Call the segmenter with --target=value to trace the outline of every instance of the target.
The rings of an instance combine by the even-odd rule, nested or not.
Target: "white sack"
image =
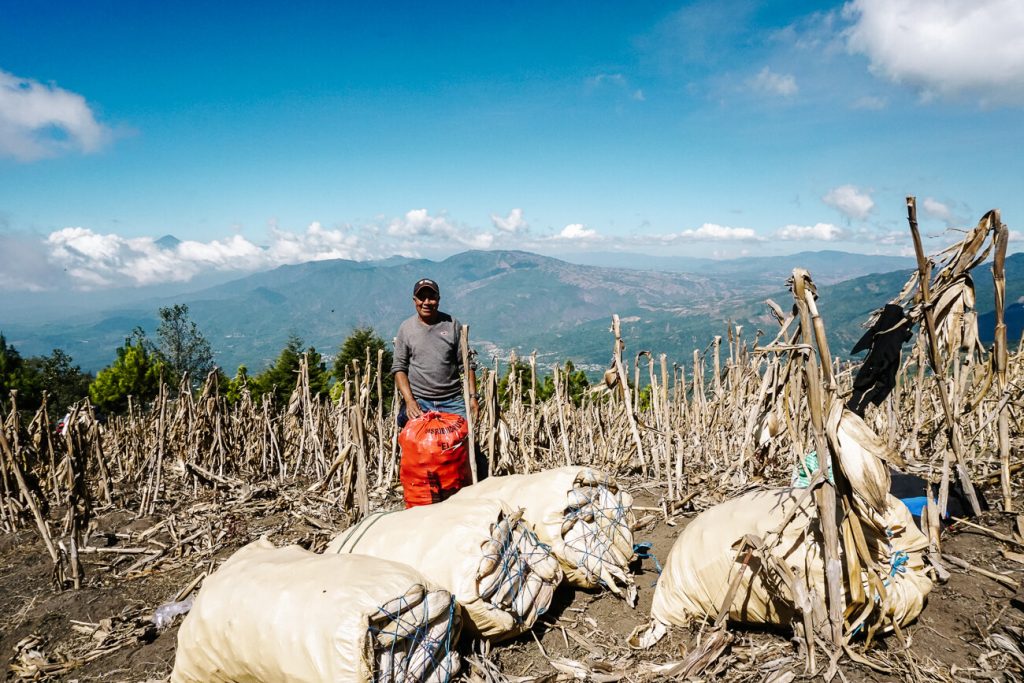
[[[621,595],[624,589],[631,602],[635,602],[635,585],[627,565],[634,559],[632,525],[636,522],[632,510],[632,498],[626,491],[619,489],[615,479],[602,471],[580,466],[567,466],[525,475],[490,477],[463,489],[456,495],[455,499],[501,499],[512,508],[522,508],[526,520],[542,542],[549,546],[562,565],[567,580],[577,586],[589,589],[602,583],[615,593]]]
[[[311,683],[327,681],[369,682],[374,678],[373,642],[368,632],[369,619],[380,617],[380,608],[419,585],[431,591],[439,590],[410,567],[376,558],[354,555],[316,555],[296,546],[276,548],[265,537],[240,549],[206,580],[180,629],[171,683]],[[453,647],[459,635],[456,622],[450,643]]]
[[[653,598],[652,617],[665,624],[687,625],[692,619],[717,617],[735,573],[742,570],[734,547],[747,533],[764,539],[776,529],[791,509],[797,505],[806,489],[778,489],[753,492],[723,503],[703,512],[682,531],[670,551]],[[922,551],[928,547],[927,538],[918,531],[906,507],[896,498],[888,496],[888,511],[877,521],[893,535],[888,538],[865,523],[863,528],[868,548],[877,565],[887,573],[891,570],[882,611],[902,625],[912,621],[920,612],[933,583],[925,573]],[[729,610],[729,618],[738,622],[754,624],[789,624],[794,615],[793,601],[784,587],[780,588],[773,572],[760,567],[755,555],[744,574]],[[813,496],[808,496],[772,551],[774,557],[805,575],[821,601],[826,592],[819,526]],[[865,592],[873,597],[875,592],[865,585]]]
[[[557,561],[508,507],[499,500],[460,499],[457,495],[438,504],[370,515],[355,526],[341,533],[328,544],[324,554],[358,553],[404,563],[414,567],[431,581],[451,592],[463,608],[468,620],[467,626],[480,636],[491,639],[512,637],[530,628],[538,616],[546,611],[562,573]],[[517,593],[528,589],[530,604],[523,606],[522,599],[514,606],[502,606],[481,598],[482,568],[488,559],[499,563],[498,572],[502,571],[503,563],[492,542],[492,532],[502,519],[510,520],[518,532],[530,537],[530,553],[515,553],[505,561],[504,573],[514,576],[515,586],[507,586]]]

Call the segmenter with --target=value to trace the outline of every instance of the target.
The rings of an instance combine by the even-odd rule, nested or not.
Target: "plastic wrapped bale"
[[[652,617],[663,624],[687,625],[693,619],[716,617],[724,602],[734,575],[744,572],[727,614],[733,621],[751,624],[790,624],[796,613],[795,600],[775,573],[754,558],[746,571],[738,560],[736,546],[746,534],[767,540],[793,508],[798,508],[769,554],[805,578],[806,584],[823,602],[826,592],[821,531],[813,498],[803,489],[780,489],[749,493],[704,511],[682,531],[670,551],[653,597]],[[898,499],[889,496],[885,513],[861,527],[875,567],[884,575],[884,596],[868,586],[868,574],[862,569],[859,578],[866,599],[878,601],[882,616],[901,625],[911,622],[921,611],[933,584],[926,574],[922,553],[928,546],[927,538],[918,531],[908,510]],[[845,587],[847,604],[852,600],[848,583]]]
[[[627,565],[634,559],[632,526],[635,522],[630,494],[620,488],[616,480],[605,472],[587,467],[568,466],[525,475],[491,477],[461,490],[454,499],[501,499],[513,508],[523,508],[524,516],[542,542],[549,545],[565,571],[566,579],[576,586],[587,588],[605,584],[613,593],[624,597],[633,605],[636,601],[636,586]]]
[[[360,555],[316,555],[296,546],[277,548],[262,538],[240,549],[204,582],[193,607],[180,628],[172,683],[255,683],[343,681],[368,682],[444,682],[456,677],[461,665],[455,648],[460,632],[460,611],[451,594],[426,580],[420,573],[402,564]]]
[[[517,635],[530,628],[549,607],[555,589],[563,575],[557,560],[521,519],[522,511],[513,512],[499,500],[460,499],[454,497],[439,504],[371,515],[355,526],[343,532],[329,543],[325,554],[358,553],[405,563],[415,567],[429,579],[452,593],[464,609],[468,628],[481,637],[497,640]]]

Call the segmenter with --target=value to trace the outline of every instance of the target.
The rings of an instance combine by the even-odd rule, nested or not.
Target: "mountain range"
[[[470,325],[470,337],[482,358],[505,357],[514,348],[521,357],[536,349],[542,362],[570,360],[593,370],[609,361],[613,342],[608,330],[613,312],[620,315],[628,355],[643,350],[667,354],[671,362],[689,362],[694,349],[704,349],[715,335],[724,335],[729,325],[744,325],[744,339],[752,339],[757,328],[770,335],[777,328],[763,302],[770,297],[787,309],[791,299],[784,282],[794,266],[807,267],[818,285],[819,303],[834,355],[844,356],[863,332],[860,325],[871,312],[896,294],[907,278],[912,261],[834,252],[807,252],[784,257],[761,257],[694,266],[703,272],[683,272],[576,264],[522,251],[469,251],[439,261],[399,258],[366,262],[331,260],[285,266],[189,292],[175,292],[100,310],[83,307],[80,313],[44,322],[6,310],[0,330],[24,356],[47,354],[54,348],[66,350],[83,369],[95,371],[112,362],[115,350],[137,325],[152,333],[158,322],[158,307],[182,302],[214,348],[216,362],[230,374],[242,363],[255,373],[273,361],[292,333],[330,357],[355,326],[369,326],[389,340],[402,320],[413,314],[410,286],[420,277],[431,277],[441,283],[441,308]],[[1007,257],[1007,319],[1011,341],[1021,336],[1024,253]],[[977,299],[983,327],[992,308],[992,284],[988,265],[976,270]]]

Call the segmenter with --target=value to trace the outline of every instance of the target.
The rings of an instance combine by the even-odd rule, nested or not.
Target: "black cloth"
[[[848,408],[862,417],[868,404],[879,405],[890,393],[895,386],[896,376],[902,359],[902,345],[912,337],[911,323],[900,306],[887,303],[876,322],[853,347],[851,355],[870,349],[854,380],[852,396],[847,404]]]
[[[930,484],[926,479],[913,475],[900,473],[890,468],[891,483],[889,492],[896,498],[912,498],[929,495],[933,501],[938,499],[939,489],[938,484]],[[943,523],[950,517],[968,518],[974,516],[970,502],[959,479],[954,476],[951,481],[949,487],[946,514],[940,516]],[[979,506],[983,512],[990,509],[989,505],[981,490],[976,487],[975,492],[978,499]]]

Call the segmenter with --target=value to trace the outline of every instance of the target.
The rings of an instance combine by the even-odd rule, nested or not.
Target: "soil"
[[[315,549],[330,535],[268,505],[267,514],[223,526],[231,531],[203,552],[179,562],[156,563],[156,569],[127,570],[140,556],[110,552],[83,555],[86,574],[81,589],[53,590],[50,557],[33,528],[0,536],[0,649],[9,680],[17,680],[26,662],[42,663],[55,670],[48,678],[72,681],[166,681],[173,665],[178,621],[162,632],[148,621],[157,607],[171,600],[203,572],[213,568],[236,549],[266,532],[278,544],[297,542]],[[633,650],[626,644],[630,633],[647,622],[658,571],[654,558],[635,562],[639,601],[635,608],[606,591],[584,591],[561,586],[552,607],[530,634],[488,647],[479,643],[464,643],[464,672],[474,672],[479,680],[500,680],[494,672],[513,682],[570,680],[574,669],[592,680],[664,680],[653,665],[677,662],[707,637],[707,626],[673,630],[650,650]],[[866,653],[860,644],[855,650],[865,655],[879,671],[845,657],[838,664],[842,681],[937,680],[1024,681],[1024,655],[998,647],[1004,641],[1024,648],[1013,629],[1024,629],[1024,595],[984,576],[950,566],[950,581],[935,586],[920,619],[902,632],[904,643],[894,634],[877,640]],[[786,630],[754,630],[732,625],[733,644],[702,673],[703,677],[750,681],[787,681],[806,677],[804,659]],[[943,552],[1024,583],[1024,564],[1011,556],[1024,550],[961,524],[944,531]],[[694,515],[684,513],[666,522],[658,507],[659,489],[648,486],[633,489],[639,509],[636,516],[649,521],[635,533],[637,542],[649,541],[656,561],[663,563],[677,534]],[[99,516],[90,545],[129,550],[140,534],[162,521],[157,517],[138,519],[129,511],[109,510]],[[1014,534],[1016,516],[989,512],[974,522],[1004,534]],[[172,545],[171,537],[159,531],[149,536]],[[829,663],[819,656],[819,675]]]

